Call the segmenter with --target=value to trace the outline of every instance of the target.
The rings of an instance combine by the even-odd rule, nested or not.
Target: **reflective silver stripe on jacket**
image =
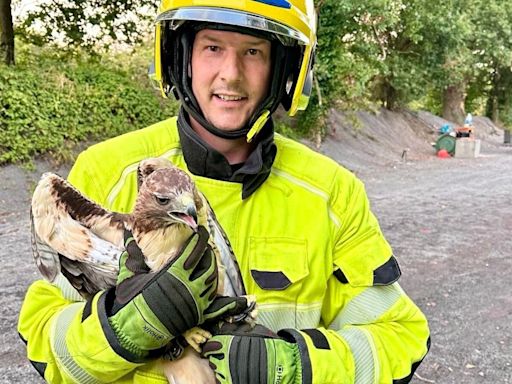
[[[68,329],[72,321],[75,317],[82,309],[85,303],[81,303],[74,303],[66,307],[58,316],[54,323],[53,328],[50,334],[50,340],[53,351],[58,363],[59,367],[66,372],[67,375],[73,379],[73,382],[80,384],[95,384],[101,382],[95,378],[78,365],[70,354],[66,342],[66,337]]]
[[[345,325],[360,324],[369,324],[374,322],[393,306],[400,298],[404,294],[398,283],[386,286],[377,286],[369,287],[360,294],[352,299],[340,312],[329,326],[330,329],[338,330],[342,329]]]
[[[276,332],[281,329],[290,328],[301,329],[314,328],[318,327],[321,315],[321,303],[315,303],[317,304],[293,305],[287,306],[286,304],[272,305],[264,304],[258,305],[258,322]]]
[[[346,340],[352,352],[355,366],[355,384],[369,384],[378,383],[379,374],[378,370],[379,366],[377,359],[377,353],[371,335],[364,328],[348,327],[346,329],[336,332]]]
[[[393,306],[397,303],[400,297],[404,294],[398,283],[386,286],[377,286],[369,287],[351,300],[340,312],[328,328],[335,330],[346,340],[352,352],[355,365],[355,384],[364,384],[377,383],[379,379],[379,364],[377,360],[377,355],[372,336],[368,331],[361,327],[356,327],[351,325],[356,325],[372,324],[389,310]]]
[[[56,286],[61,289],[62,295],[66,300],[73,301],[86,301],[79,293],[63,275],[60,272],[52,283],[52,285]]]

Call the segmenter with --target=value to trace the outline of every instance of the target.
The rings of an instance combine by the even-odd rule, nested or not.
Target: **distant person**
[[[90,147],[80,155],[70,173],[69,180],[92,199],[113,211],[131,211],[137,191],[135,170],[138,163],[148,157],[164,157],[191,173],[200,190],[206,195],[233,246],[248,293],[257,295],[260,325],[252,330],[226,326],[203,346],[202,357],[188,347],[182,352],[175,341],[183,328],[193,328],[212,301],[201,295],[203,288],[190,276],[181,279],[185,297],[166,291],[164,281],[175,279],[179,272],[170,267],[166,273],[157,275],[145,286],[101,292],[88,302],[75,301],[77,296],[63,280],[55,284],[37,280],[29,288],[21,310],[18,329],[27,346],[27,354],[36,369],[49,383],[165,383],[164,370],[170,367],[175,383],[408,383],[429,349],[429,330],[425,316],[399,286],[400,268],[370,209],[362,182],[340,165],[298,143],[275,134],[271,115],[281,103],[290,114],[306,107],[310,92],[317,19],[313,0],[273,0],[243,1],[163,0],[157,18],[155,59],[156,77],[166,95],[177,94],[182,106],[178,116]],[[162,358],[170,339],[176,361],[166,363]],[[130,273],[123,264],[121,273]]]

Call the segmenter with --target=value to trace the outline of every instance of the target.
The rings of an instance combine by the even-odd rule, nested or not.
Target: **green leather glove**
[[[157,273],[151,273],[144,262],[142,253],[132,238],[126,239],[126,251],[121,258],[117,286],[106,292],[103,299],[99,299],[99,306],[103,305],[106,319],[101,319],[104,331],[110,343],[117,353],[131,361],[142,361],[147,358],[159,356],[166,352],[166,345],[185,331],[208,320],[239,314],[247,308],[247,299],[240,297],[219,297],[216,293],[218,283],[217,266],[215,258],[208,243],[208,233],[203,226],[190,239],[179,256]]]
[[[283,384],[308,382],[303,377],[303,361],[308,361],[307,356],[301,356],[301,352],[292,335],[284,331],[276,334],[267,328],[257,324],[253,329],[249,325],[223,324],[218,331],[214,331],[215,335],[204,344],[202,352],[203,356],[209,359],[210,367],[215,371],[217,383],[250,384],[275,383]]]

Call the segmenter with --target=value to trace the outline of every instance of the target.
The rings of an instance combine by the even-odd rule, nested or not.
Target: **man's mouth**
[[[238,95],[219,94],[213,94],[215,97],[223,101],[240,101],[246,99],[246,97]]]

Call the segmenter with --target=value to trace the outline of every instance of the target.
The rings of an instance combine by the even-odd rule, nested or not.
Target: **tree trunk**
[[[397,91],[394,87],[390,85],[387,89],[386,98],[386,108],[391,111],[392,111],[396,110],[398,106],[399,96]]]
[[[492,87],[489,93],[489,96],[486,103],[486,116],[491,119],[494,124],[499,125],[499,86],[498,88],[499,82],[499,71],[495,68],[491,76],[491,81]]]
[[[493,97],[491,103],[491,119],[494,124],[499,125],[500,123],[500,112],[498,99],[497,97]]]
[[[15,62],[14,57],[14,33],[11,9],[11,0],[0,0],[0,59],[8,65],[14,65]]]
[[[512,71],[507,67],[496,67],[493,73],[492,82],[492,88],[488,102],[488,112],[494,124],[504,128],[504,144],[511,144],[511,132],[510,128],[512,124],[512,95],[510,89],[512,85]]]
[[[455,85],[451,85],[446,88],[443,93],[443,118],[449,121],[462,125],[464,122],[466,113],[464,109],[465,97],[465,87],[464,83],[460,83]]]
[[[398,93],[394,86],[392,85],[390,81],[384,79],[384,83],[382,85],[382,98],[381,96],[383,106],[387,109],[392,111],[396,109],[398,105],[399,97]]]
[[[499,91],[498,94],[499,107],[501,111],[501,119],[503,120],[504,132],[504,144],[510,144],[511,142],[512,113],[512,93],[511,89],[512,85],[512,72],[510,67],[501,67],[499,73],[500,74],[499,78],[500,82],[498,87],[497,87]]]

